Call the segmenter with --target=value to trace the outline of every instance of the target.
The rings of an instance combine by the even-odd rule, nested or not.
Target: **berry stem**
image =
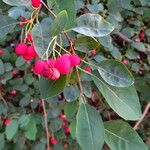
[[[42,105],[44,114],[45,126],[46,131],[47,143],[47,149],[50,150],[51,150],[49,142],[50,140],[50,133],[48,127],[47,113],[46,111],[45,102],[46,101],[42,100]]]

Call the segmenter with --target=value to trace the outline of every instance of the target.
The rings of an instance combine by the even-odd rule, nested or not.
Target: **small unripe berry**
[[[28,56],[37,57],[37,54],[33,46],[29,46],[27,49],[27,54]]]
[[[71,65],[72,67],[76,66],[80,64],[81,60],[79,56],[75,54],[71,54],[73,55],[70,55],[69,60],[70,58]]]
[[[64,74],[62,75],[70,73],[71,69],[71,64],[69,58],[65,56],[60,56],[62,57],[57,58],[55,62],[55,68],[59,70],[60,74]]]
[[[25,55],[27,51],[28,46],[24,43],[19,43],[16,47],[15,49],[15,53],[19,55]]]
[[[11,119],[9,118],[4,121],[4,125],[7,126],[11,123]]]
[[[126,59],[122,61],[123,62],[121,63],[126,65],[130,62]]]
[[[16,95],[17,91],[15,90],[14,90],[10,92],[10,94],[15,95]]]
[[[95,55],[96,54],[96,50],[94,49],[89,51],[91,55]]]
[[[1,49],[0,52],[0,54],[4,54],[4,50]]]
[[[70,130],[67,126],[64,130],[66,134],[69,134],[70,132]]]
[[[42,75],[43,72],[42,72],[45,67],[47,64],[45,61],[39,60],[34,64],[34,66],[33,71],[38,74],[41,75]]]
[[[92,71],[93,70],[89,67],[87,67],[86,66],[85,71],[91,73]]]
[[[135,38],[135,42],[139,42],[137,43],[141,42],[141,39],[137,38],[136,40]]]
[[[38,8],[41,4],[41,1],[39,0],[32,0],[32,5],[34,8]]]
[[[56,145],[57,143],[57,141],[55,137],[52,137],[51,139],[51,143],[52,145]]]

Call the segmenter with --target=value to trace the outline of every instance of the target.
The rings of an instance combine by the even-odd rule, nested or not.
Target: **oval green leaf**
[[[108,121],[104,123],[105,129],[105,141],[111,149],[112,150],[147,150],[147,148],[146,146],[136,131],[127,123],[120,120],[116,120],[118,121]]]
[[[31,6],[31,0],[4,0],[2,1],[9,5],[14,6]]]
[[[73,30],[79,33],[87,36],[100,37],[105,36],[111,33],[114,29],[113,25],[112,25],[100,16],[101,15],[95,14],[87,13],[81,16],[77,19],[77,25]]]
[[[83,150],[98,150],[102,149],[102,147],[104,143],[104,130],[103,123],[100,116],[99,115],[94,108],[87,104],[81,104],[78,111],[77,116],[77,121],[76,134],[76,138],[79,144]]]
[[[126,120],[138,120],[141,116],[141,107],[139,101],[139,100],[135,87],[133,86],[122,88],[112,86],[107,84],[100,76],[101,75],[97,75],[97,73],[94,73],[94,75],[92,75],[92,78],[95,84],[106,100],[107,102],[114,111],[120,116]]]
[[[105,60],[101,62],[98,67],[98,70],[100,74],[104,81],[105,81],[109,84],[113,86],[120,87],[128,87],[132,85],[133,83],[134,85],[134,79],[132,75],[125,65],[124,65],[117,61],[113,60]]]

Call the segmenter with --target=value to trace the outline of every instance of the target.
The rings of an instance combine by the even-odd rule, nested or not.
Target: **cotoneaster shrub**
[[[149,22],[150,4],[149,0],[91,0],[87,1],[79,0],[2,0],[0,3],[0,102],[0,149],[5,150],[24,150],[28,149],[35,150],[61,150],[65,149],[76,150],[109,150],[147,150],[150,136],[149,131],[149,116],[146,115],[144,122],[137,127],[136,121],[141,119],[143,107],[150,99],[149,88],[150,90],[150,49],[150,26]]]

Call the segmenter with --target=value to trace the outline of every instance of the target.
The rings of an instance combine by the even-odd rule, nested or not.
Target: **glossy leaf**
[[[9,5],[14,6],[29,6],[27,7],[31,6],[31,0],[1,0],[4,2]]]
[[[6,127],[6,136],[8,140],[11,140],[14,136],[16,133],[18,129],[18,122],[14,120],[12,120],[10,124],[7,126]]]
[[[87,52],[93,49],[97,49],[100,45],[99,42],[95,40],[95,39],[91,37],[82,36],[80,37],[76,39],[75,39],[74,43],[75,49],[83,52]]]
[[[139,100],[135,87],[133,86],[123,88],[115,87],[112,86],[107,84],[97,73],[94,73],[94,77],[93,75],[92,78],[95,84],[104,97],[107,102],[114,111],[120,116],[126,120],[138,120],[141,116],[141,107],[139,101]]]
[[[87,36],[100,37],[105,36],[111,33],[114,29],[113,25],[112,25],[101,17],[101,16],[97,14],[93,14],[87,13],[81,16],[77,19],[77,25],[73,30],[79,33]]]
[[[32,34],[35,48],[39,56],[39,57],[44,58],[44,55],[48,47],[48,46],[52,39],[51,39],[49,31],[51,26],[51,21],[49,20],[45,21],[41,22],[43,23],[39,23],[35,24],[32,30]],[[52,49],[53,48],[49,47],[49,53],[51,53]]]
[[[102,148],[104,141],[104,130],[103,123],[100,116],[99,115],[94,108],[87,104],[81,104],[78,111],[77,116],[77,121],[76,134],[76,138],[79,144],[83,150],[98,150],[102,149]]]
[[[80,94],[78,87],[73,85],[69,85],[71,86],[68,86],[64,88],[64,93],[63,91],[64,94],[64,98],[65,96],[66,101],[70,102],[75,101],[79,96],[79,92]]]
[[[39,87],[41,95],[42,100],[43,99],[46,99],[52,97],[53,97],[61,93],[64,89],[66,85],[66,76],[62,76],[60,79],[56,80],[54,80],[46,79],[42,77],[39,82]]]
[[[51,26],[50,32],[52,36],[55,36],[60,34],[64,29],[66,25],[68,20],[68,16],[66,11],[64,10],[60,12],[55,19]]]
[[[2,60],[0,58],[0,75],[4,74],[4,70],[5,72],[4,68],[4,64]]]
[[[143,150],[147,150],[147,148],[146,146],[136,131],[127,123],[120,120],[116,120],[118,121],[108,121],[104,123],[105,129],[105,140],[108,145],[109,146],[111,150]]]
[[[113,86],[120,87],[126,87],[130,86],[134,83],[134,79],[132,75],[125,65],[124,65],[117,61],[113,60],[105,60],[101,62],[98,67],[98,70],[102,78],[109,84]]]
[[[0,22],[0,40],[2,38],[7,34],[13,30],[13,29],[16,25],[17,24],[15,20],[12,18],[8,16],[5,16],[0,14],[1,21]]]

